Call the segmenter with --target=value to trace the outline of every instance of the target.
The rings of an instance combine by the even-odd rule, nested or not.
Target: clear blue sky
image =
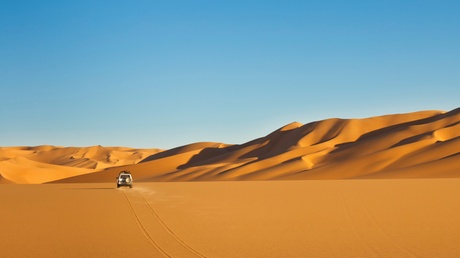
[[[241,143],[263,136],[294,120],[304,123],[333,117],[354,118],[431,109],[450,110],[460,106],[460,1],[217,1],[92,1],[29,1],[1,0],[0,8],[0,146],[33,145],[87,146],[92,145],[170,148],[199,141],[215,141],[229,143]]]

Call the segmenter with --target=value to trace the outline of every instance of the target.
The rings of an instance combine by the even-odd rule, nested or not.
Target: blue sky
[[[0,146],[35,145],[85,146],[92,145],[169,148],[200,141],[215,141],[229,143],[241,143],[263,136],[294,120],[304,123],[333,117],[354,118],[431,109],[450,110],[459,107],[460,85],[460,1],[111,1],[18,1],[2,0],[0,6]]]

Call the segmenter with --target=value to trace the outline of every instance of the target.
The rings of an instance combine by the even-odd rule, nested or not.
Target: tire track
[[[366,249],[375,257],[379,257],[378,253],[377,252],[367,241],[366,237],[362,235],[359,231],[357,226],[352,217],[350,210],[350,206],[348,202],[345,197],[345,194],[342,190],[341,196],[343,203],[343,207],[345,211],[348,222],[356,236],[358,236]]]
[[[142,232],[151,245],[164,257],[172,257],[166,253],[153,239],[145,228],[135,211],[129,199],[123,190],[122,193],[134,217],[139,228]]]
[[[383,230],[377,222],[375,218],[364,203],[364,202],[361,196],[355,193],[355,198],[359,200],[360,204],[363,208],[364,212],[369,220],[381,234],[383,236],[389,241],[400,248],[401,249],[408,255],[414,257],[420,257],[409,249],[397,241],[393,239],[390,235]]]
[[[141,194],[136,190],[134,191],[141,197],[152,213],[158,221],[159,223],[170,236],[174,239],[181,245],[192,253],[199,257],[205,258],[206,256],[203,255],[194,249],[184,241],[175,234],[166,224],[161,218],[155,210],[148,202],[142,194]]]

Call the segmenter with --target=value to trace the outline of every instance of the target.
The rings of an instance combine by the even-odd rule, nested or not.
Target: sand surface
[[[395,180],[330,180],[292,181],[155,183],[135,183],[134,188],[115,188],[114,183],[25,185],[5,184],[0,187],[2,226],[0,233],[2,256],[9,257],[284,257],[460,257],[460,207],[458,200],[460,196],[460,179],[399,179]]]

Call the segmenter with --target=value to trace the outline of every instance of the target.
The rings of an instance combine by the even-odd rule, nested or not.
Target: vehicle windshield
[[[122,179],[126,179],[130,178],[130,175],[120,175],[121,180]]]

